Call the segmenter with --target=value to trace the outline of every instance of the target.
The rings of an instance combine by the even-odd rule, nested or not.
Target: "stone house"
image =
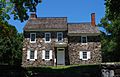
[[[67,21],[67,17],[36,17],[38,16],[34,13],[32,13],[29,19],[24,28],[24,36],[23,47],[22,66],[24,67],[35,66],[33,67],[42,66],[46,66],[65,65],[70,65],[89,64],[97,64],[101,63],[102,58],[101,57],[101,49],[100,36],[100,32],[96,26],[95,23],[95,13],[92,13],[91,16],[91,22],[75,23],[68,23]]]

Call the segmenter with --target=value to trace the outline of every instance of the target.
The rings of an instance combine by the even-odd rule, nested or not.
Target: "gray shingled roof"
[[[66,29],[67,31],[67,18],[65,17],[39,17],[41,18],[32,19],[28,20],[27,24],[25,25],[24,30],[34,30],[47,29]]]
[[[73,33],[73,34],[76,33],[98,33],[99,35],[100,32],[96,26],[92,26],[91,23],[87,22],[89,23],[68,23],[68,34]]]

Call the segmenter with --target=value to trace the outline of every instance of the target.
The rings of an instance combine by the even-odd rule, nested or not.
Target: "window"
[[[90,59],[91,55],[90,56],[90,51],[80,51],[80,59],[85,60],[86,60]]]
[[[63,33],[62,32],[58,32],[57,35],[57,40],[58,42],[62,42],[63,40]]]
[[[45,43],[50,43],[51,39],[51,34],[49,33],[45,33]]]
[[[36,43],[36,33],[30,33],[30,43]]]
[[[83,59],[87,59],[87,52],[83,52]]]
[[[46,51],[45,54],[45,59],[49,59],[49,51]]]
[[[31,49],[30,48],[27,52],[27,59],[30,60],[35,61],[36,58],[37,60],[37,50]]]
[[[87,44],[87,36],[81,36],[81,40],[82,44]]]
[[[43,50],[42,53],[42,59],[47,60],[48,60],[52,59],[52,50]]]
[[[30,52],[30,59],[34,59],[34,51],[32,49]]]

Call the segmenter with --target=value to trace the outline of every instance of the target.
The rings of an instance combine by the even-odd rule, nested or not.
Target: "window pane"
[[[34,59],[34,51],[32,49],[30,52],[30,59]]]
[[[45,54],[45,59],[49,59],[49,51],[46,51]]]
[[[58,33],[58,37],[57,35],[58,39],[58,41],[62,41],[63,38],[62,33]]]
[[[82,37],[82,43],[86,43],[87,42],[86,37]]]
[[[46,41],[50,41],[50,34],[47,34],[45,35]]]
[[[35,34],[31,34],[31,41],[35,41]]]
[[[87,59],[87,52],[83,52],[83,59]]]

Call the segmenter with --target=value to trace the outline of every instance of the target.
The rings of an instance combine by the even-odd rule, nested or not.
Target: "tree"
[[[106,10],[106,16],[109,20],[113,20],[120,19],[120,0],[105,0]]]
[[[22,52],[21,53],[22,49],[22,44],[23,38],[22,34],[18,33],[17,32],[16,28],[15,27],[8,24],[7,27],[8,25],[7,29],[8,28],[7,30],[3,29],[1,30],[0,35],[0,63],[5,64],[14,65],[18,65],[19,64],[20,66],[21,62],[20,64],[21,60]]]
[[[120,61],[120,50],[119,52],[120,48],[120,1],[118,0],[105,0],[106,10],[106,12],[105,17],[101,19],[101,25],[105,27],[104,28],[108,31],[107,32],[111,34],[111,35],[102,34],[102,51],[105,59],[103,60],[112,61]],[[105,58],[106,57],[108,58]]]
[[[27,13],[30,12],[36,12],[36,6],[39,5],[37,4],[41,2],[41,0],[0,0],[0,63],[1,63],[5,64],[4,63],[12,65],[15,64],[20,64],[19,61],[21,61],[21,57],[22,45],[23,35],[18,33],[15,27],[9,24],[9,23],[6,21],[10,19],[10,17],[11,13],[14,17],[14,19],[17,19],[21,21],[22,22],[28,19],[28,17],[29,17]]]
[[[14,15],[14,19],[18,19],[22,22],[28,19],[29,15],[28,17],[27,11],[28,13],[29,11],[32,12],[36,12],[36,5],[37,7],[38,3],[41,3],[41,0],[0,0],[0,18],[1,20],[10,19],[10,18],[9,14],[13,14]]]

